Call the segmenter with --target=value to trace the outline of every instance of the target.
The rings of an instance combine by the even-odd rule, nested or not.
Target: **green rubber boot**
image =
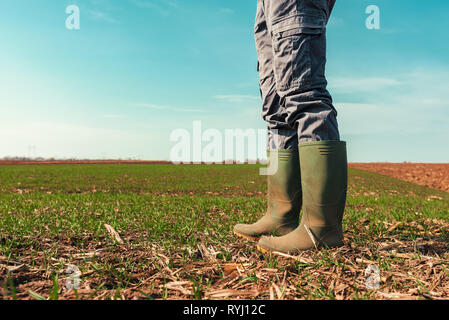
[[[278,166],[275,175],[267,175],[268,185],[268,208],[266,213],[258,222],[251,224],[237,224],[234,228],[234,234],[241,237],[256,241],[261,235],[284,235],[294,230],[299,224],[299,216],[301,208],[302,197],[300,181],[299,156],[297,150],[291,150],[277,149],[268,151],[268,160],[271,152],[273,159],[278,159]]]
[[[307,249],[323,247],[337,247],[343,245],[342,219],[345,206],[347,189],[347,164],[346,143],[339,141],[321,141],[303,143],[299,145],[300,166],[303,195],[303,213],[300,226],[289,234],[281,237],[262,237],[258,244],[258,249],[263,252],[278,252],[294,254]]]

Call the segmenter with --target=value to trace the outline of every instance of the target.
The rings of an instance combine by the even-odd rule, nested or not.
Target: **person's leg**
[[[263,0],[257,0],[257,12],[255,26],[255,40],[258,58],[259,83],[262,102],[262,117],[265,121],[267,125],[268,137],[268,149],[297,149],[298,142],[297,131],[289,126],[286,120],[288,115],[283,102],[277,92],[274,74],[272,38],[269,32],[263,6]]]
[[[273,53],[273,67],[277,93],[280,97],[285,115],[284,121],[298,132],[299,143],[303,142],[340,139],[337,121],[337,112],[332,103],[332,98],[326,88],[327,84],[325,76],[326,52],[326,23],[330,14],[329,0],[264,0],[264,7],[267,18],[267,30],[272,35]]]
[[[286,122],[287,114],[280,97],[277,93],[274,80],[272,40],[267,27],[262,0],[258,0],[258,6],[255,27],[255,38],[258,56],[258,68],[260,79],[260,88],[262,100],[262,117],[267,122],[268,136],[268,157],[278,162],[277,170],[275,174],[267,176],[268,184],[268,208],[266,214],[254,224],[239,224],[234,227],[234,233],[239,236],[254,240],[264,234],[276,234],[281,235],[289,233],[299,225],[299,216],[302,198],[299,171],[299,164],[297,131],[289,126]]]
[[[265,0],[264,7],[267,19],[268,30],[272,37],[274,60],[273,65],[277,92],[283,102],[287,114],[286,121],[291,127],[297,129],[298,134],[301,182],[303,195],[303,213],[300,226],[290,233],[281,237],[262,237],[257,247],[263,251],[277,251],[291,253],[323,245],[331,247],[341,245],[343,238],[341,223],[346,200],[347,178],[346,145],[340,139],[336,117],[337,113],[332,103],[332,98],[326,88],[327,84],[325,76],[326,52],[326,25],[331,10],[332,0]]]

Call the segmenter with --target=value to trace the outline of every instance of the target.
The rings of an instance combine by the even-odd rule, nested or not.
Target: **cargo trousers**
[[[257,0],[257,12],[255,26],[255,39],[258,57],[258,68],[262,101],[262,117],[266,121],[268,130],[268,149],[297,149],[299,143],[303,142],[329,140],[340,140],[337,119],[337,112],[333,105],[331,96],[327,89],[327,81],[325,76],[326,54],[326,26],[336,0]]]

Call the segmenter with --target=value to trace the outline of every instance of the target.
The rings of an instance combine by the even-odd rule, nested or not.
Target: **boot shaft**
[[[341,223],[345,206],[347,189],[347,160],[346,143],[341,141],[320,141],[299,144],[299,149],[301,177],[301,181],[303,193],[303,211],[304,221],[310,226],[339,226]]]
[[[283,217],[290,219],[291,215],[299,218],[299,213],[301,209],[302,200],[301,183],[299,163],[299,156],[297,150],[272,149],[267,151],[269,161],[277,161],[277,164],[269,163],[270,166],[277,165],[277,169],[275,173],[267,176],[268,188],[268,204],[269,210],[275,219]]]
[[[329,247],[337,247],[343,245],[342,219],[345,206],[347,185],[347,168],[346,143],[338,141],[321,141],[319,142],[304,143],[299,145],[299,161],[303,200],[301,224],[293,231],[281,237],[262,237],[258,243],[258,248],[263,252],[272,251],[295,254],[300,251],[324,246]]]

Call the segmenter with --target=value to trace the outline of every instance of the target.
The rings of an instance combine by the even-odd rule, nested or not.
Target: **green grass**
[[[158,272],[163,275],[169,270],[181,269],[202,258],[195,253],[199,243],[216,248],[221,252],[216,256],[220,264],[234,261],[237,250],[233,245],[240,245],[238,254],[254,255],[254,246],[235,238],[231,232],[233,225],[239,222],[252,222],[262,214],[266,207],[266,178],[258,174],[259,165],[185,165],[181,166],[163,165],[55,165],[51,166],[0,166],[0,256],[26,263],[29,270],[35,270],[46,282],[45,290],[33,292],[54,299],[59,298],[58,281],[64,286],[64,269],[74,255],[103,247],[113,252],[118,246],[108,235],[103,224],[109,224],[119,232],[130,252],[76,261],[82,272],[93,274],[90,294],[99,295],[106,289],[115,293],[101,298],[119,298],[128,289],[136,287],[142,282],[147,289],[143,298],[170,298],[170,290],[154,288],[155,294],[151,294],[151,284],[145,283],[145,277],[133,277],[150,266],[159,267]],[[442,227],[435,237],[436,226],[432,220],[449,222],[449,194],[365,171],[350,169],[348,196],[344,221],[347,237],[353,247],[373,248],[382,239],[396,239],[400,241],[434,240],[449,243],[449,232]],[[319,277],[315,286],[298,285],[297,297],[333,299],[334,295]],[[192,300],[204,297],[207,287],[213,285],[211,277],[197,275],[187,272],[183,279],[191,279]],[[133,250],[147,250],[152,246],[170,260],[160,262],[131,256]],[[309,269],[289,263],[282,271],[290,270],[296,282],[309,281]],[[12,290],[11,280],[5,281],[4,290],[20,296],[20,285],[26,286],[37,279],[16,279]],[[323,264],[344,270],[346,265],[342,259],[320,257],[316,268]],[[266,268],[280,268],[272,257],[259,257]],[[245,281],[256,283],[260,280],[253,269],[248,274]],[[387,271],[395,260],[380,259],[381,268]],[[353,299],[364,295],[355,284]],[[391,225],[400,221],[400,226],[389,231]],[[371,259],[379,258],[373,253]]]

